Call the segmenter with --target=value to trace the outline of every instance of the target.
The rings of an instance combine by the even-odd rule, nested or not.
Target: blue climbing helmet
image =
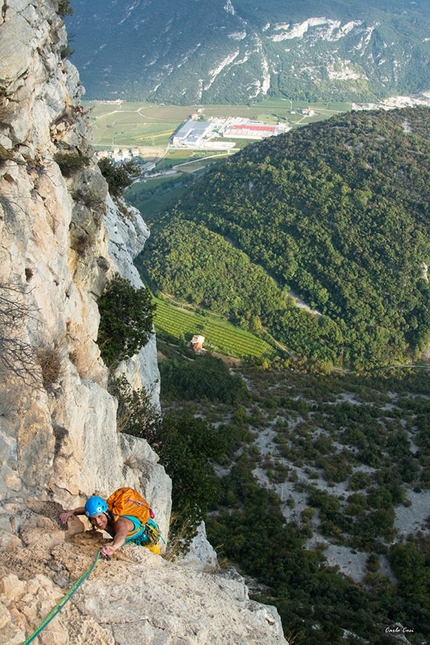
[[[105,500],[98,496],[91,496],[87,501],[84,508],[85,514],[88,518],[102,513],[106,513],[108,510],[108,506]]]

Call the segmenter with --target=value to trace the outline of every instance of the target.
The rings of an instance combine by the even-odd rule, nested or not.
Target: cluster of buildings
[[[156,164],[155,162],[151,161],[143,163],[141,158],[141,154],[139,148],[125,149],[114,148],[111,150],[101,150],[96,152],[96,156],[98,160],[105,158],[110,159],[115,164],[119,164],[134,159],[138,164],[142,172],[142,173],[149,172],[155,168]]]
[[[287,123],[270,124],[241,117],[232,117],[224,118],[212,117],[208,121],[202,120],[201,113],[195,113],[173,134],[170,140],[170,147],[206,150],[230,150],[236,146],[234,139],[251,140],[261,140],[265,138],[278,135],[288,131],[292,127]],[[96,153],[99,160],[103,158],[109,158],[115,163],[119,164],[132,159],[138,159],[141,153],[139,148],[123,148],[115,147],[111,150],[104,150]],[[303,108],[300,112],[305,116],[311,116],[315,113],[310,108]],[[145,172],[151,171],[155,164],[151,162],[141,169]]]
[[[235,117],[231,117],[224,119],[218,118],[214,118],[208,121],[197,120],[192,118],[182,125],[177,132],[175,132],[171,139],[172,147],[208,149],[219,147],[225,148],[230,147],[234,147],[234,143],[225,142],[219,140],[226,139],[241,139],[260,140],[264,138],[280,134],[289,130],[291,128],[286,124],[278,123],[274,125],[243,118]]]
[[[98,159],[106,158],[110,158],[113,162],[118,163],[131,160],[131,159],[140,157],[140,152],[139,148],[126,149],[114,148],[111,150],[101,150],[96,153]]]

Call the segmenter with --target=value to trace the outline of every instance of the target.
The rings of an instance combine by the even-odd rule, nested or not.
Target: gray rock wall
[[[99,561],[93,572],[72,599],[39,637],[45,645],[144,645],[288,645],[284,639],[278,613],[273,607],[259,604],[249,599],[247,587],[239,577],[217,576],[172,563],[150,553],[147,549],[131,545],[109,562]],[[8,552],[0,552],[0,645],[20,645],[40,623],[50,609],[57,603],[74,581],[94,563],[94,550],[101,547],[97,535],[79,534],[64,540],[64,534],[49,531],[49,520],[45,519],[45,534],[42,541],[35,528],[29,528],[25,534],[27,546],[23,550],[10,542]]]

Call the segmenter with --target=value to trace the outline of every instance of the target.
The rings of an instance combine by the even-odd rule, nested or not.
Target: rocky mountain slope
[[[427,63],[430,51],[428,35],[430,15],[427,3],[402,0],[387,2],[339,0],[332,2],[310,0],[286,3],[282,0],[251,2],[247,0],[178,0],[127,0],[119,3],[113,0],[73,0],[74,14],[69,19],[70,31],[74,36],[75,62],[82,75],[88,98],[140,100],[178,104],[211,103],[241,103],[271,94],[297,100],[339,100],[362,101],[394,95],[416,93],[430,90],[430,74]]]
[[[131,259],[143,245],[148,233],[137,212],[120,209],[108,199],[106,184],[94,162],[85,116],[79,102],[82,89],[76,69],[66,60],[67,40],[64,25],[58,14],[66,5],[52,0],[11,0],[3,5],[0,27],[0,340],[1,359],[0,404],[0,644],[21,644],[47,615],[57,601],[92,562],[103,537],[82,532],[85,526],[78,520],[65,529],[58,524],[59,509],[76,505],[95,492],[104,495],[121,485],[135,486],[150,500],[163,533],[167,538],[171,504],[171,483],[155,453],[146,442],[117,432],[116,401],[107,390],[108,374],[96,343],[99,320],[97,300],[110,276],[118,270],[136,284],[141,284]],[[172,643],[285,643],[276,611],[248,602],[246,587],[182,568],[131,547],[121,552],[121,559],[98,565],[93,575],[59,617],[38,637],[43,644],[91,642],[97,644],[156,642]],[[119,366],[133,387],[147,387],[157,405],[159,383],[154,336],[138,355]],[[226,628],[225,616],[232,618]]]

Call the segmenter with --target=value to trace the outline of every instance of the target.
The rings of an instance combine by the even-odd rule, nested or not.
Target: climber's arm
[[[79,515],[84,515],[85,511],[84,506],[82,506],[76,508],[72,510],[66,511],[60,515],[60,521],[64,524],[66,524],[69,519],[74,516]]]
[[[104,557],[109,557],[116,551],[124,545],[128,532],[133,529],[133,523],[125,517],[121,517],[113,524],[114,539],[112,544],[104,547],[101,551],[101,555]]]

